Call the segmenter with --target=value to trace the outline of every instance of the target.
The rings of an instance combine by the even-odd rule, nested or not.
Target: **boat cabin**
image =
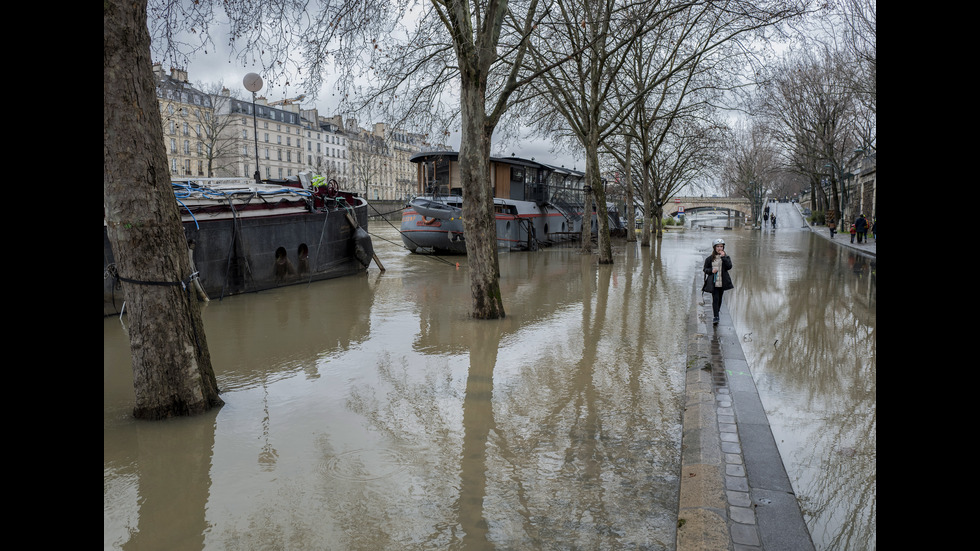
[[[584,201],[584,173],[513,156],[509,157],[490,157],[490,168],[494,197],[540,203],[561,203],[581,205]],[[458,151],[416,153],[410,160],[417,165],[417,195],[462,195],[462,184],[459,174]]]

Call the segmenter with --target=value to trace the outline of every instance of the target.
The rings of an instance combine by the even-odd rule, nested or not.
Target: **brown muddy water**
[[[131,418],[133,395],[125,326],[116,318],[104,319],[104,548],[115,549],[670,549],[675,539],[686,328],[696,264],[709,245],[705,234],[674,235],[654,251],[620,245],[614,266],[597,266],[594,258],[559,248],[501,255],[502,289],[508,317],[495,322],[468,319],[469,296],[465,257],[452,257],[450,264],[402,250],[395,230],[372,227],[379,255],[387,271],[293,287],[212,302],[204,310],[209,346],[225,406],[210,415],[164,422],[137,422]]]
[[[293,287],[212,302],[204,310],[209,345],[225,406],[207,415],[164,422],[133,421],[132,377],[124,321],[104,319],[104,549],[321,549],[340,550],[435,549],[673,549],[675,539],[687,326],[693,287],[716,232],[692,230],[668,234],[653,250],[618,243],[614,266],[600,266],[574,249],[545,249],[536,253],[504,253],[499,257],[507,318],[493,322],[468,319],[469,296],[465,257],[448,257],[449,262],[406,253],[393,229],[373,223],[374,244],[387,271]],[[875,287],[873,266],[806,232],[782,227],[776,232],[721,232],[733,257],[736,289],[726,297],[783,456],[818,549],[856,549],[875,540]]]

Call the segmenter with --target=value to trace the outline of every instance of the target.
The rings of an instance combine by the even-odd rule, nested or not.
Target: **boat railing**
[[[553,193],[551,197],[550,203],[558,207],[567,221],[571,224],[582,219],[582,215],[579,208],[576,208],[576,203],[570,200],[568,196],[572,193],[564,188],[558,188],[557,192]]]

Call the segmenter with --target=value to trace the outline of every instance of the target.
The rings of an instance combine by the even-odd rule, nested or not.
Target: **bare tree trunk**
[[[478,79],[468,79],[464,76],[462,81],[461,104],[462,136],[459,157],[459,169],[465,196],[463,216],[473,308],[472,316],[481,319],[497,319],[505,316],[499,283],[499,271],[495,215],[493,205],[493,183],[490,178],[489,164],[492,128],[487,128],[485,85]]]
[[[626,140],[625,163],[625,174],[627,205],[625,215],[627,219],[627,242],[636,242],[635,221],[634,193],[632,179],[631,148],[631,138],[627,135]]]
[[[653,196],[650,181],[650,167],[648,163],[644,165],[642,179],[644,210],[644,221],[641,239],[641,246],[650,246],[651,242],[651,234],[653,230],[653,221],[655,216]]]
[[[584,192],[584,197],[582,219],[580,251],[583,254],[591,254],[592,250],[591,218],[592,216],[593,202],[591,186],[591,182],[586,178],[586,188]]]
[[[586,143],[586,155],[587,161],[586,180],[592,188],[592,192],[596,202],[597,234],[598,260],[599,264],[612,264],[613,260],[605,190],[600,176],[598,155],[599,145],[599,139],[595,124],[593,124]]]
[[[152,73],[147,24],[146,1],[105,0],[104,7],[104,213],[118,273],[126,280],[123,287],[127,303],[136,399],[134,417],[156,419],[201,413],[221,404],[198,305],[184,285],[190,274],[187,246],[170,183],[161,122]]]

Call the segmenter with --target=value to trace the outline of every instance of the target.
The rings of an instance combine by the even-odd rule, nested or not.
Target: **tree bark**
[[[632,178],[632,169],[631,140],[629,136],[626,137],[625,166],[625,175],[624,175],[626,190],[626,199],[625,216],[627,220],[627,242],[637,242],[636,235],[634,197],[634,192]]]
[[[606,196],[599,169],[599,159],[598,155],[599,145],[599,138],[596,124],[592,124],[585,146],[587,159],[586,174],[586,180],[592,188],[592,192],[596,205],[598,264],[609,264],[613,263]]]
[[[495,214],[493,203],[493,183],[490,176],[490,158],[492,126],[488,124],[486,113],[486,91],[485,78],[469,77],[464,72],[461,84],[461,110],[462,132],[459,159],[459,167],[465,199],[464,204],[463,219],[472,301],[472,316],[479,319],[495,319],[505,317],[499,282],[499,270]]]
[[[653,195],[650,182],[650,171],[651,169],[649,161],[644,161],[643,168],[642,180],[644,211],[644,222],[642,232],[641,246],[647,247],[651,245],[651,236],[653,229],[653,221],[655,217]]]
[[[105,0],[104,7],[104,211],[109,239],[115,257],[117,271],[123,279],[130,336],[136,400],[134,414],[137,418],[158,419],[198,413],[222,405],[212,367],[199,308],[186,286],[190,273],[186,242],[171,188],[161,121],[152,72],[147,24],[146,1]]]

